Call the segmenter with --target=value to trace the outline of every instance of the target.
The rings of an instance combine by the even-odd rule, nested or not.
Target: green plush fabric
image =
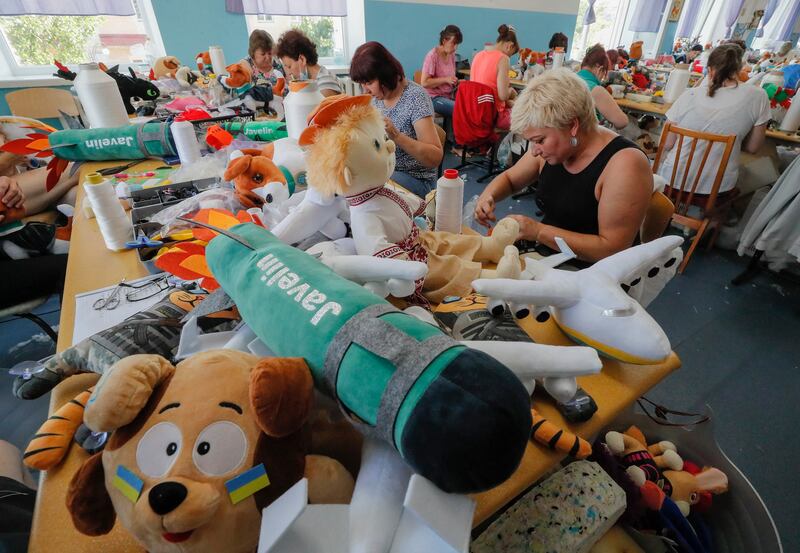
[[[529,397],[521,383],[506,367],[487,355],[455,344],[437,356],[424,369],[400,405],[394,428],[394,445],[415,470],[447,491],[464,492],[490,488],[504,481],[517,466],[524,451],[531,425]],[[255,251],[223,235],[213,238],[206,250],[207,262],[215,278],[236,303],[243,319],[263,342],[278,356],[304,358],[312,371],[317,387],[327,391],[324,373],[326,354],[333,339],[345,323],[366,308],[387,302],[362,287],[341,277],[307,254],[283,243],[266,230],[253,224],[234,226],[230,231],[246,239]],[[345,352],[340,365],[335,393],[344,408],[363,421],[375,425],[382,394],[396,369],[392,363],[357,344],[352,344]],[[380,319],[418,341],[442,335],[439,329],[410,315],[396,311],[382,315]]]
[[[271,142],[289,136],[285,122],[275,121],[248,121],[246,122],[238,122],[222,123],[222,128],[233,134],[240,134],[250,140],[265,142]]]
[[[168,124],[159,122],[153,122],[113,128],[85,129],[70,129],[53,132],[49,136],[49,143],[56,157],[68,160],[105,160],[138,159],[177,155]]]

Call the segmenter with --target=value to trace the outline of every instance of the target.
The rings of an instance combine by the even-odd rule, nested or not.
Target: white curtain
[[[744,2],[744,0],[727,0],[725,8],[725,19],[724,19],[726,27],[726,39],[732,36],[735,25]]]
[[[343,17],[347,15],[346,0],[226,0],[226,8],[228,12],[250,14],[302,16],[322,16]]]
[[[755,35],[757,37],[764,37],[764,29],[771,19],[775,12],[778,5],[778,0],[769,0],[765,8],[764,13],[759,23],[759,25]]]
[[[64,15],[75,16],[110,15],[125,16],[136,15],[131,0],[0,0],[0,15],[5,16],[28,15]]]

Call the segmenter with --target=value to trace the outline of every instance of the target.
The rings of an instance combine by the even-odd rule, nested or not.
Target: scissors
[[[120,302],[121,285],[124,283],[125,279],[123,279],[108,296],[96,300],[93,304],[93,309],[98,310],[104,310],[102,309],[112,310],[119,306]]]

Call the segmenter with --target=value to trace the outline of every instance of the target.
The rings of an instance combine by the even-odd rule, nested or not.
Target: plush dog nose
[[[188,493],[186,487],[180,483],[172,482],[163,482],[153,487],[148,494],[149,503],[153,511],[159,515],[165,515],[169,513],[179,506],[184,500]]]

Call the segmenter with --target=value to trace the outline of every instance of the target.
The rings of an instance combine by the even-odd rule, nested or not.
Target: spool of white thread
[[[790,132],[796,132],[800,126],[800,95],[794,97],[790,106],[780,124],[780,130]]]
[[[172,123],[170,128],[177,151],[182,165],[189,165],[195,162],[201,158],[200,146],[195,133],[193,124],[188,121],[178,121]]]
[[[285,117],[288,135],[292,138],[299,139],[301,133],[308,126],[307,117],[324,98],[319,91],[317,84],[313,81],[294,81],[289,84],[289,92],[284,101]]]
[[[99,69],[96,63],[80,64],[80,70],[74,82],[75,89],[88,121],[87,123],[90,128],[110,128],[128,125],[130,123],[119,89],[115,80]]]
[[[223,50],[220,46],[209,46],[209,56],[211,61],[212,67],[212,71],[217,75],[221,75],[226,73],[226,67],[224,55]]]
[[[563,63],[565,58],[565,52],[561,51],[554,51],[552,58],[552,69],[555,69],[563,67]]]
[[[107,248],[114,251],[125,250],[125,242],[133,240],[133,229],[130,219],[124,210],[118,199],[114,188],[109,180],[105,179],[98,173],[90,173],[84,185],[86,196],[90,202]]]
[[[435,226],[435,230],[459,234],[461,230],[463,215],[463,203],[464,185],[463,181],[459,176],[458,171],[454,169],[447,169],[437,183],[436,193]]]
[[[663,96],[664,102],[669,104],[674,103],[687,88],[690,80],[690,75],[688,69],[673,69],[670,74],[665,87]]]

